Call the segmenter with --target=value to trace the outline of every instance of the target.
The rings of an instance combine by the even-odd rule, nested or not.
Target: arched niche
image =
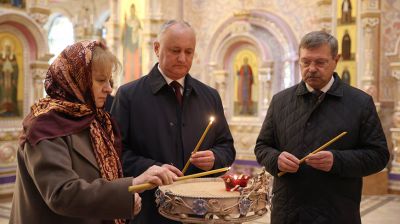
[[[17,12],[13,12],[11,13],[4,13],[0,14],[0,33],[7,33],[15,37],[22,45],[23,52],[22,55],[22,73],[19,74],[23,80],[23,90],[17,90],[19,91],[23,91],[23,113],[18,117],[14,117],[7,119],[1,119],[2,127],[11,127],[20,126],[20,119],[28,113],[30,105],[34,102],[34,76],[39,72],[43,72],[44,68],[42,67],[47,67],[47,61],[45,60],[48,56],[48,51],[47,40],[40,27],[25,14]]]
[[[227,117],[231,120],[238,120],[248,122],[258,122],[263,119],[267,110],[269,102],[273,94],[298,82],[300,78],[297,63],[298,58],[297,53],[298,41],[289,25],[280,17],[270,12],[262,10],[250,10],[247,14],[235,15],[227,19],[220,24],[213,33],[206,55],[210,56],[205,60],[208,67],[202,78],[210,81],[218,90],[224,102],[224,106]],[[235,55],[244,50],[248,50],[257,56],[257,63],[253,63],[257,72],[253,78],[255,78],[252,88],[252,94],[256,94],[254,103],[256,103],[256,110],[246,116],[241,116],[235,108],[238,96],[237,72],[235,68]]]
[[[7,79],[12,80],[17,80],[17,87],[12,86],[12,91],[17,93],[17,103],[18,113],[9,113],[8,108],[3,106],[8,103],[6,97],[2,96],[2,104],[0,120],[0,157],[0,162],[6,171],[5,173],[0,172],[1,179],[0,194],[7,194],[12,192],[15,178],[16,160],[15,156],[18,146],[18,141],[22,127],[22,120],[28,113],[31,106],[40,92],[41,96],[43,87],[42,81],[47,70],[49,57],[48,52],[47,39],[43,31],[37,23],[23,12],[11,10],[9,11],[2,11],[0,14],[0,44],[3,76],[2,77],[3,81]],[[6,89],[6,85],[4,81],[2,88]],[[10,85],[7,88],[11,90]],[[36,86],[40,89],[38,92]]]

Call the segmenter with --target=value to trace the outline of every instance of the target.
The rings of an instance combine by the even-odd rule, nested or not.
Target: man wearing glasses
[[[266,168],[274,177],[271,219],[272,224],[284,223],[288,224],[311,223],[327,223],[358,224],[362,222],[359,214],[362,185],[362,177],[378,172],[386,166],[389,156],[386,139],[371,96],[358,89],[343,83],[339,77],[334,71],[339,60],[337,39],[326,32],[320,31],[315,31],[305,35],[302,39],[299,48],[299,61],[302,77],[302,82],[278,93],[273,97],[255,147],[255,152],[258,162]],[[325,149],[308,157],[303,165],[299,160],[345,130],[346,135]],[[282,171],[287,173],[278,177]]]

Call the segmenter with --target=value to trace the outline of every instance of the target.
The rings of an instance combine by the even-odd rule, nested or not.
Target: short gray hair
[[[299,47],[299,54],[301,48],[306,49],[310,49],[317,48],[325,44],[328,44],[330,48],[332,57],[336,57],[338,53],[338,42],[336,38],[328,33],[324,31],[313,31],[311,32],[306,34],[301,40]]]
[[[157,36],[157,40],[160,41],[160,39],[163,34],[168,28],[176,24],[178,24],[183,27],[186,27],[192,29],[195,34],[194,30],[188,22],[181,20],[169,20],[162,24],[159,32]]]

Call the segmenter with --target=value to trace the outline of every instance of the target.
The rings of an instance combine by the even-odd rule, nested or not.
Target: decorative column
[[[273,62],[266,62],[264,67],[260,68],[259,71],[259,99],[258,106],[259,110],[258,112],[258,116],[262,119],[264,118],[267,112],[271,98],[271,88],[272,72]]]
[[[395,103],[394,108],[393,121],[394,127],[390,129],[393,146],[393,159],[391,163],[391,169],[389,175],[389,191],[394,192],[400,193],[400,62],[394,62],[390,64],[392,72],[392,76],[396,79],[396,87],[394,92],[395,94]]]
[[[32,90],[33,94],[30,94],[33,96],[32,103],[37,102],[41,97],[42,99],[45,95],[44,88],[44,80],[49,67],[48,61],[53,56],[51,55],[46,55],[45,57],[40,59],[40,60],[32,62],[30,65],[31,72],[32,76],[32,83],[33,87]]]
[[[74,22],[75,40],[75,41],[90,40],[100,40],[101,38],[101,33],[97,32],[96,28],[95,30],[94,17],[96,16],[96,12],[94,8],[94,3],[88,3],[88,1],[82,1],[78,14]]]
[[[207,69],[205,77],[202,77],[202,81],[209,85],[210,86],[215,87],[216,85],[215,80],[215,76],[213,75],[216,70],[217,70],[218,66],[216,62],[209,62],[208,66],[207,64]]]
[[[380,17],[379,0],[362,0],[361,13],[361,18],[362,32],[360,44],[361,45],[360,49],[361,49],[360,65],[361,88],[372,96],[375,102],[379,102],[378,95],[378,82],[377,84],[379,69],[379,56],[378,52],[379,46],[379,29]],[[378,109],[379,111],[379,103],[377,103]]]
[[[225,112],[228,111],[229,106],[226,105],[229,105],[225,102],[228,102],[226,98],[226,94],[227,84],[226,86],[228,74],[225,70],[217,70],[213,72],[213,74],[215,81],[215,86],[220,95],[222,101],[223,107]]]
[[[1,166],[0,173],[0,196],[3,197],[12,194],[14,191],[14,185],[16,178],[17,161],[16,157],[19,144],[18,143],[18,139],[21,133],[21,128],[6,128],[2,127],[0,130],[0,162]]]
[[[121,31],[119,19],[119,5],[118,0],[109,0],[110,10],[110,17],[106,23],[105,25],[107,30],[106,41],[108,47],[114,55],[118,56],[120,55],[121,37]],[[122,83],[123,76],[121,70],[121,73],[116,77],[114,77],[114,90],[119,87]]]
[[[332,19],[333,16],[332,13],[334,11],[332,8],[332,0],[319,0],[317,1],[319,16],[318,20],[320,25],[320,30],[323,30],[329,33],[332,33],[332,24],[333,26]]]
[[[29,8],[29,13],[30,17],[34,19],[41,27],[43,27],[47,21],[49,16],[51,13],[50,9],[48,7],[48,0],[37,0],[33,2],[32,2]]]
[[[154,64],[158,59],[155,54],[153,50],[153,43],[157,38],[160,27],[165,21],[162,17],[162,7],[163,1],[153,0],[146,0],[146,12],[145,17],[143,21],[143,33],[142,37],[143,41],[142,56],[142,71],[150,71]]]
[[[107,23],[106,22],[107,34],[106,39],[107,45],[112,52],[116,55],[119,55],[119,50],[121,33],[120,29],[118,9],[118,0],[109,0],[110,10],[110,17]]]

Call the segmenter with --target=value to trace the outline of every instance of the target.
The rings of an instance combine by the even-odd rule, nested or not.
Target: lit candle
[[[210,121],[208,125],[204,131],[196,146],[195,147],[195,148],[191,154],[192,154],[196,153],[204,140],[205,137],[212,124],[214,120],[214,117],[210,117]],[[182,171],[183,175],[186,172],[190,164],[190,157],[189,159],[185,165]]]
[[[223,168],[217,169],[199,173],[194,174],[180,177],[175,181],[180,181],[195,178],[205,176],[222,172],[228,171],[231,168],[229,167],[225,167]],[[156,186],[150,183],[145,183],[143,184],[136,185],[132,186],[129,186],[128,190],[129,192],[133,192],[145,190],[150,189]]]

